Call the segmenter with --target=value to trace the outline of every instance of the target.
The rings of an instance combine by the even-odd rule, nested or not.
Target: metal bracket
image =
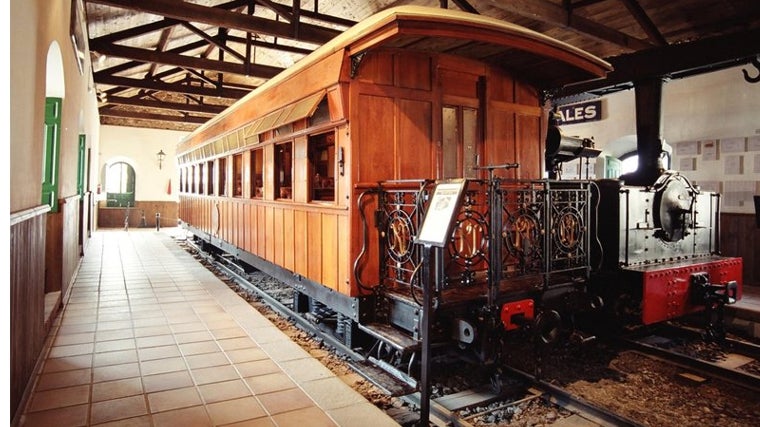
[[[353,79],[358,73],[358,69],[363,59],[367,53],[366,51],[352,56],[351,59],[351,64],[350,77]]]

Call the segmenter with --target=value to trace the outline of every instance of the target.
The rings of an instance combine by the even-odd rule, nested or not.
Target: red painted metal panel
[[[692,274],[707,272],[711,283],[724,284],[735,279],[738,285],[737,299],[741,298],[742,276],[742,258],[724,258],[717,260],[713,259],[706,262],[674,267],[663,266],[659,268],[646,270],[642,276],[643,286],[642,317],[643,324],[651,324],[675,318],[703,310],[703,306],[693,304],[690,300],[690,283]]]

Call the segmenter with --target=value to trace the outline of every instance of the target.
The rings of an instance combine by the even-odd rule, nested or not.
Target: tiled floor
[[[52,330],[46,357],[20,423],[24,426],[200,426],[223,425],[248,426],[393,426],[398,425],[308,354],[177,245],[171,234],[180,234],[178,229],[138,230],[101,231],[94,234],[71,290],[69,301]]]

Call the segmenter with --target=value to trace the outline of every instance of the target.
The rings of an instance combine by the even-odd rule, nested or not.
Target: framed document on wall
[[[75,57],[79,70],[80,74],[84,74],[85,44],[86,31],[85,24],[85,13],[83,0],[72,0],[71,4],[70,35],[73,45]]]

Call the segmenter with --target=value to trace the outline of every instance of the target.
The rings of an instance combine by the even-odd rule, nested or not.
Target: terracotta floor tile
[[[238,423],[234,423],[225,425],[224,427],[274,427],[276,426],[272,420],[268,417],[264,417],[256,419],[243,421]]]
[[[191,372],[196,384],[200,385],[220,382],[241,378],[233,365],[222,365],[224,366],[219,366],[195,369]]]
[[[247,333],[242,328],[238,327],[234,327],[230,328],[214,329],[210,331],[216,339],[221,340],[231,338],[248,337]]]
[[[250,377],[282,372],[282,369],[274,362],[268,359],[241,363],[235,364],[242,377]]]
[[[199,321],[182,323],[175,324],[171,324],[170,327],[174,334],[178,334],[192,332],[203,331],[207,331],[206,325]]]
[[[138,395],[129,397],[98,402],[93,403],[91,407],[91,418],[90,423],[95,424],[117,420],[137,417],[148,413],[144,396]]]
[[[153,415],[154,427],[208,427],[213,425],[206,411],[203,406],[197,406],[195,407],[187,408],[158,413]]]
[[[328,410],[348,406],[366,401],[361,395],[353,390],[346,384],[336,377],[335,377],[300,383],[301,388],[322,408]]]
[[[268,353],[273,360],[278,361],[283,361],[299,359],[310,357],[306,351],[297,344],[289,340],[280,341],[269,343],[266,345],[262,344],[262,348]]]
[[[368,402],[335,409],[327,412],[340,426],[360,426],[385,427],[397,427],[400,425],[385,414],[382,410]]]
[[[134,338],[134,330],[130,328],[131,329],[121,329],[113,330],[99,331],[95,334],[95,338],[97,342],[104,341],[109,341]]]
[[[242,380],[234,380],[228,381],[197,386],[206,404],[250,396],[251,392]]]
[[[104,366],[122,364],[133,363],[138,361],[138,352],[134,349],[130,349],[128,350],[124,350],[111,352],[97,353],[93,355],[93,366],[97,367]]]
[[[180,348],[176,345],[172,345],[170,346],[164,346],[158,347],[144,348],[138,349],[138,354],[141,361],[181,356]]]
[[[131,338],[127,339],[123,339],[110,341],[106,341],[96,342],[94,350],[95,353],[110,352],[115,351],[132,349],[136,348],[135,340]]]
[[[110,381],[128,378],[139,377],[140,373],[139,365],[136,363],[128,363],[126,364],[112,365],[93,368],[93,382],[98,383],[96,382]]]
[[[246,336],[244,337],[232,338],[226,339],[222,339],[218,341],[220,347],[226,351],[236,350],[250,348],[256,348],[259,346],[250,338]]]
[[[92,385],[92,401],[95,402],[108,400],[143,394],[142,379],[138,377],[132,378],[96,383]]]
[[[216,366],[228,365],[230,362],[224,352],[216,352],[214,353],[210,353],[186,356],[185,360],[187,364],[191,369],[195,369]]]
[[[321,427],[334,427],[338,425],[333,421],[324,413],[319,409],[315,407],[310,407],[275,415],[271,418],[280,426],[298,426]]]
[[[214,424],[219,425],[227,424],[240,421],[258,418],[266,415],[266,413],[256,399],[251,397],[244,398],[220,402],[207,405],[207,409]]]
[[[296,387],[296,385],[285,373],[273,373],[275,374],[263,375],[244,379],[251,389],[256,395],[288,389]]]
[[[239,363],[267,359],[268,355],[260,348],[248,348],[244,349],[227,351],[226,353],[230,360],[234,363]]]
[[[306,408],[315,405],[314,401],[309,398],[301,389],[296,388],[270,393],[257,395],[259,401],[264,407],[268,413],[272,415],[285,412]]]
[[[143,381],[145,391],[149,393],[192,386],[193,382],[189,372],[187,371],[178,371],[169,373],[144,376]]]
[[[56,389],[45,391],[39,391],[33,395],[29,411],[33,412],[66,407],[89,403],[90,393],[90,384]]]
[[[51,373],[44,373],[40,375],[36,387],[36,391],[50,390],[51,389],[69,387],[80,385],[89,384],[92,370],[90,369],[80,369],[76,370]]]
[[[94,347],[94,343],[85,343],[83,344],[79,344],[63,346],[52,347],[48,357],[52,358],[56,358],[72,356],[81,355],[86,354],[93,353]]]
[[[90,343],[94,342],[95,332],[83,332],[85,333],[65,334],[59,334],[54,341],[53,345],[54,347],[78,344]]]
[[[136,327],[134,328],[135,337],[146,337],[164,335],[170,335],[172,332],[168,325],[151,325],[153,326]]]
[[[93,354],[85,354],[81,355],[58,358],[51,358],[46,360],[43,369],[43,373],[49,373],[73,370],[91,368],[93,361]]]
[[[202,331],[198,331],[182,333],[175,333],[175,338],[178,344],[187,343],[206,341],[213,341],[214,338],[209,331],[203,330]]]
[[[143,416],[135,417],[98,424],[97,427],[153,427],[152,421],[150,415],[145,415]]]
[[[157,347],[171,345],[175,344],[175,340],[173,335],[155,335],[157,336],[141,337],[136,338],[136,343],[138,348]]]
[[[20,424],[25,427],[35,427],[46,426],[67,427],[84,426],[88,425],[89,405],[80,405],[45,411],[28,413],[24,415]]]
[[[202,402],[197,389],[193,387],[184,388],[164,391],[148,394],[147,396],[151,412],[153,413],[201,405]]]
[[[179,346],[182,352],[186,356],[200,354],[211,353],[220,351],[219,347],[215,341],[204,341],[200,342],[181,344]]]
[[[174,358],[158,359],[146,361],[140,363],[140,368],[142,376],[186,370],[187,366],[184,359],[180,357],[172,357]]]
[[[316,359],[300,359],[298,360],[285,361],[281,362],[282,369],[297,382],[311,381],[318,379],[333,377],[334,375],[332,372]]]

